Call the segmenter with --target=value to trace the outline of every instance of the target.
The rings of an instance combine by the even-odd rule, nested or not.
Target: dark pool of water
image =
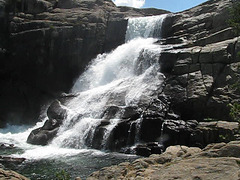
[[[34,160],[27,160],[22,163],[17,165],[13,163],[3,164],[5,168],[13,170],[33,180],[49,180],[56,179],[56,174],[63,170],[71,176],[71,179],[75,179],[77,177],[81,177],[83,180],[93,172],[99,170],[104,167],[118,164],[126,161],[131,162],[137,158],[137,156],[121,154],[119,153],[103,153],[89,150],[89,151],[72,156],[64,157],[53,158]],[[11,150],[0,150],[0,155],[8,155],[16,152],[21,153],[22,150],[18,149]]]

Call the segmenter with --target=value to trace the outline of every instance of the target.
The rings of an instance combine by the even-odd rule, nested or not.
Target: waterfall
[[[128,21],[128,25],[125,40],[126,42],[131,40],[135,38],[141,37],[146,39],[147,38],[153,37],[154,38],[161,38],[161,26],[163,21],[166,16],[167,15],[163,15],[159,16],[153,16],[138,18],[129,18]]]
[[[76,95],[65,101],[62,105],[67,111],[67,116],[60,127],[57,135],[47,147],[38,147],[30,145],[26,145],[26,135],[33,129],[40,126],[39,124],[35,127],[27,130],[21,140],[18,135],[11,135],[10,139],[18,139],[18,144],[22,143],[26,150],[22,157],[41,158],[53,157],[57,152],[61,155],[79,153],[75,149],[82,150],[93,145],[96,138],[95,134],[98,127],[102,127],[102,137],[96,137],[100,139],[100,145],[104,150],[111,139],[112,133],[115,128],[121,121],[124,115],[124,110],[128,107],[137,107],[137,111],[141,111],[150,104],[153,98],[158,98],[156,93],[164,80],[164,76],[160,71],[159,58],[161,50],[161,45],[154,43],[160,38],[161,26],[162,22],[166,15],[137,18],[128,18],[128,28],[126,34],[126,43],[121,45],[111,52],[98,55],[89,65],[87,69],[76,81],[70,92]],[[119,109],[116,114],[111,114],[110,119],[106,119],[104,113],[109,107],[115,107]],[[135,119],[137,126],[141,124],[141,118]],[[130,127],[127,131],[127,135],[130,134],[131,129],[135,129]],[[103,120],[108,121],[104,126],[101,124]],[[0,133],[0,137],[4,138],[7,136]],[[135,135],[136,141],[139,139],[139,135]],[[137,127],[137,133],[141,127]],[[131,126],[134,124],[130,122]],[[43,121],[41,125],[45,122]]]
[[[62,147],[85,148],[86,141],[91,142],[96,128],[101,122],[102,114],[107,107],[112,106],[124,107],[135,106],[140,106],[149,103],[150,97],[154,96],[154,92],[160,87],[164,77],[159,71],[160,67],[158,61],[161,49],[159,45],[154,43],[158,40],[152,37],[156,36],[161,30],[161,23],[166,15],[161,15],[161,16],[137,18],[131,18],[130,17],[126,34],[126,43],[118,47],[111,52],[98,55],[91,63],[88,68],[76,81],[71,91],[78,95],[65,104],[65,105],[71,112],[61,127],[57,136],[52,143]],[[109,120],[109,125],[106,126],[104,134],[102,138],[102,147],[105,147],[111,132],[121,119],[121,115],[117,114]],[[80,115],[81,113],[81,118],[76,118]]]
[[[76,81],[71,91],[78,95],[66,103],[64,104],[71,112],[60,128],[58,135],[51,143],[63,147],[84,148],[87,141],[91,143],[96,127],[99,126],[102,120],[102,113],[110,106],[124,107],[135,106],[140,106],[149,103],[150,97],[154,96],[154,92],[160,87],[164,77],[159,71],[160,67],[158,61],[161,49],[159,45],[154,43],[158,40],[152,37],[159,36],[161,29],[161,24],[166,15],[138,18],[129,18],[128,27],[126,34],[126,43],[118,47],[111,52],[98,55],[91,63],[87,69]],[[101,146],[104,148],[112,131],[121,119],[121,114],[116,114],[109,120],[109,124],[105,126],[104,134],[102,138]],[[80,113],[81,117],[77,118]]]

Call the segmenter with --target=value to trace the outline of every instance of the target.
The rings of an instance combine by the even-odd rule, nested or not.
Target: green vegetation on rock
[[[236,121],[240,122],[240,104],[238,103],[232,103],[234,104],[229,104],[230,108],[231,108],[230,111],[230,116]]]
[[[229,22],[230,26],[232,26],[237,34],[239,35],[240,33],[240,3],[235,3],[233,7],[229,10],[230,14],[230,17]]]
[[[235,3],[231,9],[229,10],[230,14],[229,25],[233,27],[234,31],[237,35],[240,35],[240,3]],[[234,102],[229,104],[230,110],[230,116],[231,116],[233,120],[240,122],[240,106],[239,102]],[[238,79],[231,87],[234,91],[235,92],[239,93],[240,91],[240,82]],[[240,58],[240,52],[238,52],[237,57]],[[240,73],[240,68],[238,68],[238,72]]]

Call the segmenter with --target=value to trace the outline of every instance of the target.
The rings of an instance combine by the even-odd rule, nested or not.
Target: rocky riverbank
[[[160,155],[152,155],[148,158],[144,158],[136,160],[132,163],[122,163],[116,166],[107,167],[100,170],[94,173],[86,179],[90,180],[121,179],[156,179],[160,180],[171,179],[202,179],[206,180],[219,179],[219,180],[234,179],[236,180],[240,178],[240,172],[239,168],[240,160],[240,141],[231,141],[233,142],[225,143],[209,144],[206,148],[202,149],[194,147],[178,146],[180,145],[168,147],[164,153]]]

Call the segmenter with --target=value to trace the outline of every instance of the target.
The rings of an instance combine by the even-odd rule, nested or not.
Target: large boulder
[[[60,101],[56,100],[53,102],[52,102],[47,111],[47,115],[49,119],[53,119],[62,120],[66,117],[67,110],[61,105]]]
[[[28,137],[27,139],[27,143],[38,145],[46,145],[51,142],[52,139],[56,136],[60,126],[63,122],[64,118],[65,119],[67,111],[63,107],[60,102],[61,101],[55,100],[49,107],[47,111],[48,118],[45,122],[43,126],[32,131]]]
[[[45,130],[44,126],[43,128],[39,128],[32,131],[28,137],[27,139],[27,143],[37,145],[46,145],[51,142],[51,141],[56,135],[58,131],[58,128],[56,128],[49,130],[50,129]]]

